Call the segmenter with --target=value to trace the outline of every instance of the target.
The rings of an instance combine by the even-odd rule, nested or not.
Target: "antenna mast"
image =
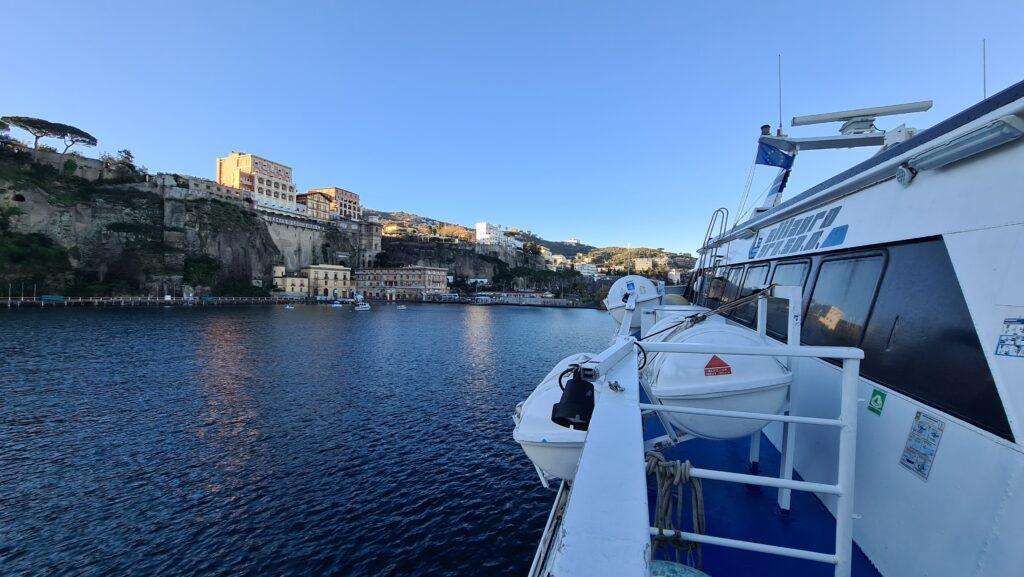
[[[986,43],[986,39],[983,38],[982,43],[982,57],[983,79],[983,98],[987,100],[987,64]]]
[[[777,76],[778,80],[778,104],[779,110],[777,136],[783,136],[782,125],[783,122],[782,117],[782,88],[781,65],[781,52],[778,56]]]

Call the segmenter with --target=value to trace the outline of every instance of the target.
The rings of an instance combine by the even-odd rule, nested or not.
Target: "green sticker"
[[[880,416],[882,413],[886,399],[886,393],[876,388],[872,392],[868,405],[868,410]]]

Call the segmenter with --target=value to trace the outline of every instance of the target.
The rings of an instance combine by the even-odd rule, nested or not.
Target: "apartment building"
[[[448,292],[447,269],[435,267],[417,266],[409,266],[398,268],[369,268],[353,272],[355,291],[363,295],[365,299],[388,300],[424,300],[430,295]]]
[[[307,217],[327,221],[331,220],[333,212],[331,207],[332,201],[331,197],[325,193],[317,190],[310,190],[309,192],[296,195],[296,202],[300,205],[305,207],[305,213]]]
[[[360,203],[360,196],[356,193],[337,187],[325,187],[310,189],[307,194],[316,192],[321,193],[327,196],[331,199],[331,205],[330,210],[342,219],[357,221],[362,220],[363,216],[363,208]]]
[[[298,274],[289,275],[284,266],[279,265],[272,267],[273,287],[295,296],[315,296],[331,298],[352,298],[351,268],[339,265],[328,265],[322,264],[303,267]]]
[[[297,211],[296,192],[291,168],[255,155],[239,152],[232,152],[228,156],[217,159],[217,183],[230,187],[250,191],[257,209],[294,215]]]
[[[349,298],[353,297],[350,268],[342,265],[330,265],[322,264],[309,266],[301,269],[301,274],[309,279],[309,295],[314,296],[319,296],[333,298]]]

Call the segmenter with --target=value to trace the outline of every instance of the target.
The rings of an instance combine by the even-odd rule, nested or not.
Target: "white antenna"
[[[777,69],[778,81],[778,94],[779,116],[779,121],[777,133],[778,136],[783,136],[782,125],[783,122],[782,117],[782,87],[781,64],[781,52],[778,56],[778,65]]]
[[[987,99],[987,66],[986,43],[986,39],[983,38],[982,43],[982,57],[983,79],[983,99]]]

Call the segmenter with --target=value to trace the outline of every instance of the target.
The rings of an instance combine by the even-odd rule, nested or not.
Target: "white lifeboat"
[[[587,353],[579,353],[565,358],[552,369],[525,401],[517,406],[513,419],[516,424],[513,434],[513,439],[522,446],[524,451],[537,468],[543,473],[555,478],[571,480],[574,476],[587,434],[585,430],[573,429],[559,425],[552,421],[552,410],[554,405],[560,401],[562,393],[559,383],[559,377],[570,365],[582,363],[595,355]]]
[[[712,354],[658,353],[651,355],[642,375],[659,402],[668,405],[708,409],[777,414],[785,410],[792,373],[773,356]],[[659,335],[667,342],[754,346],[767,346],[755,332],[728,323],[720,317],[711,317],[697,325],[677,332],[669,330]],[[764,428],[769,422],[744,419],[665,412],[671,422],[685,431],[698,437],[721,440],[743,437]],[[652,327],[652,333],[662,325],[671,326],[671,318]]]
[[[645,277],[637,275],[628,275],[617,279],[610,288],[607,296],[602,302],[618,326],[621,326],[624,317],[627,313],[632,314],[634,310],[626,310],[631,296],[636,309],[640,310],[656,306],[660,303],[661,291],[655,283]],[[631,322],[631,329],[640,329],[641,314],[635,314]]]

